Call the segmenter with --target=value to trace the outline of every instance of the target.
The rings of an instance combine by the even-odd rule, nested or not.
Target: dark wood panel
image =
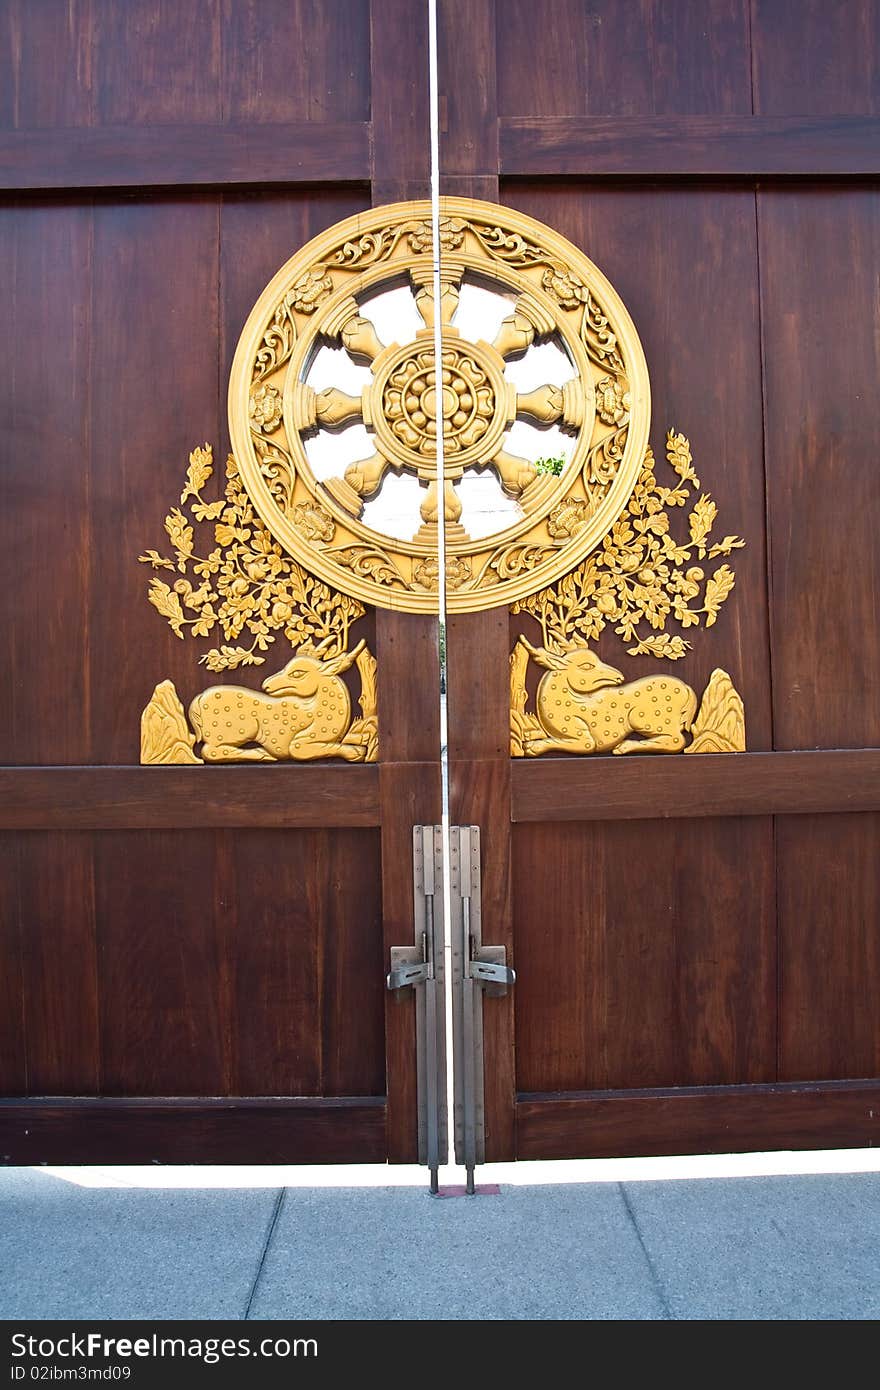
[[[253,0],[200,0],[197,5],[184,6],[165,0],[5,0],[0,15],[0,122],[4,127],[51,127],[184,122],[365,121],[369,119],[369,0]]]
[[[877,595],[880,590],[880,545],[876,523],[877,491],[876,439],[880,425],[877,390],[880,356],[874,310],[880,254],[880,196],[875,190],[762,191],[758,199],[768,494],[772,574],[771,617],[775,746],[781,748],[880,746],[880,643],[877,639]]]
[[[449,614],[447,621],[447,632],[449,753],[451,760],[509,759],[509,623],[506,608],[495,608],[481,613]]]
[[[368,121],[370,113],[369,0],[222,0],[222,74],[224,119],[236,121]]]
[[[482,939],[486,945],[505,945],[508,963],[516,968],[512,874],[511,829],[509,817],[510,789],[510,759],[489,757],[486,761],[449,761],[451,824],[479,825],[481,836]],[[515,1088],[515,990],[500,998],[483,998],[483,1030],[484,1052],[487,1061],[484,1071],[485,1146],[487,1161],[502,1161],[515,1157],[513,1107]]]
[[[199,672],[198,689],[205,687],[204,671],[197,666],[199,644],[179,639],[146,600],[150,570],[136,561],[147,546],[165,547],[164,518],[179,497],[188,454],[197,443],[207,440],[219,445],[223,403],[219,400],[217,372],[219,205],[208,198],[185,203],[165,199],[96,205],[91,384],[94,419],[91,446],[90,503],[97,530],[91,549],[90,588],[82,599],[89,617],[90,712],[93,762],[131,764],[140,758],[140,714],[158,681],[171,678],[184,701],[191,699],[193,674]],[[188,267],[184,276],[168,272],[175,264]]]
[[[7,589],[2,644],[5,673],[0,689],[0,762],[88,762],[91,755],[88,664],[89,617],[86,594],[92,536],[88,507],[90,427],[89,365],[91,324],[90,273],[92,254],[92,209],[57,204],[43,207],[8,207],[0,210],[0,288],[6,316],[0,351],[0,415],[3,431],[3,462],[0,471],[0,534]]]
[[[51,832],[18,836],[18,893],[21,921],[24,1032],[27,1054],[27,1094],[94,1094],[100,1089],[99,1036],[95,915],[91,836]],[[12,885],[7,882],[2,891],[8,893]]]
[[[7,1164],[172,1163],[285,1163],[383,1162],[385,1155],[385,1107],[381,1099],[311,1100],[249,1098],[226,1101],[199,1098],[176,1100],[83,1100],[47,1098],[33,1101],[0,1100],[0,1161]]]
[[[4,836],[0,838],[0,949],[0,1094],[26,1094],[27,1080],[24,998],[21,944],[21,914],[19,898],[19,845],[16,837]]]
[[[220,0],[202,0],[196,5],[179,5],[173,0],[100,0],[91,11],[92,48],[90,65],[84,76],[93,93],[95,123],[107,125],[217,121],[222,115]]]
[[[220,853],[230,860],[215,876],[215,914],[222,940],[221,955],[230,976],[229,1030],[233,1039],[232,1092],[247,1095],[385,1095],[384,990],[379,844],[377,833],[339,830],[276,834],[253,830],[224,835]]]
[[[513,821],[576,821],[644,818],[647,812],[662,817],[692,817],[828,811],[859,811],[880,808],[880,749],[846,751],[738,754],[667,757],[630,756],[623,758],[514,760],[512,767]]]
[[[508,119],[501,123],[500,150],[503,176],[628,177],[658,176],[663,177],[847,177],[876,175],[880,170],[880,120],[869,117],[699,116],[636,118],[554,117]]]
[[[41,0],[36,4],[31,0],[6,0],[0,10],[0,125],[5,129],[15,127],[66,127],[88,124],[92,117],[93,101],[90,79],[92,64],[91,0]]]
[[[243,832],[217,839],[200,831],[183,837],[152,833],[132,837],[109,835],[98,839],[100,964],[104,1090],[124,1094],[168,1093],[306,1095],[384,1093],[383,1009],[384,1005],[378,840],[374,832]]]
[[[310,869],[314,882],[309,893],[320,921],[321,1055],[321,1095],[328,1096],[384,1095],[387,1091],[385,1045],[386,972],[383,930],[381,840],[378,834],[322,832],[322,839],[326,847],[324,872],[320,863]]]
[[[479,826],[481,841],[481,892],[484,904],[483,941],[506,947],[508,962],[513,964],[513,947],[510,848],[509,673],[509,622],[506,608],[446,616],[447,698],[450,823]],[[493,0],[444,0],[439,7],[438,79],[441,107],[441,187],[445,193],[499,200],[495,34],[498,9]],[[514,1043],[514,1001],[510,992],[503,998],[485,998],[483,1005],[484,1080],[485,1150],[488,1161],[515,1157],[513,1110],[515,1090]]]
[[[836,0],[832,5],[823,0],[752,0],[751,36],[752,40],[755,111],[770,115],[803,115],[880,114],[880,68],[876,59],[880,48],[880,11],[874,0]]]
[[[496,0],[442,0],[438,7],[438,105],[439,109],[441,193],[498,201],[498,134],[496,72]]]
[[[817,1086],[759,1086],[595,1094],[570,1097],[521,1096],[517,1108],[518,1159],[606,1157],[875,1146],[880,1138],[880,1082]]]
[[[513,839],[514,927],[517,966],[516,1005],[517,1084],[521,1091],[563,1091],[612,1087],[730,1084],[775,1080],[776,1052],[775,996],[776,978],[772,827],[770,820],[731,819],[722,821],[641,822],[578,826],[566,823],[516,828]]]
[[[690,437],[696,473],[718,507],[717,535],[736,534],[746,539],[745,549],[735,551],[730,561],[737,585],[712,631],[692,627],[685,635],[694,647],[673,669],[701,694],[716,666],[727,670],[745,702],[747,747],[754,751],[772,747],[766,569],[762,407],[754,193],[727,189],[689,188],[685,190],[504,184],[504,200],[554,226],[588,254],[608,277],[630,311],[645,351],[651,380],[653,446],[658,480],[675,481],[665,458],[665,435],[670,426]],[[659,664],[651,657],[631,659],[610,625],[597,644],[601,657],[633,677],[656,673]],[[687,538],[687,522],[679,511],[670,509],[670,531]],[[532,641],[539,629],[531,624]]]
[[[438,624],[436,616],[400,613],[389,610],[376,610],[376,636],[378,669],[394,675],[382,681],[378,694],[379,747],[383,762],[428,762],[438,759],[440,743],[439,717],[440,701],[440,677]]]
[[[780,1078],[791,1081],[880,1075],[880,1017],[877,1002],[880,991],[880,814],[779,818],[777,826],[780,962]]]
[[[298,827],[369,826],[379,824],[378,769],[373,766],[354,767],[327,764],[306,766],[196,768],[152,767],[92,767],[0,769],[0,829],[162,829],[199,827]]]
[[[0,191],[25,191],[145,188],[253,186],[364,182],[370,177],[369,126],[364,123],[291,122],[247,126],[192,124],[149,126],[108,126],[91,129],[18,131],[0,135]]]
[[[301,191],[224,195],[220,212],[220,395],[224,396],[237,343],[246,319],[264,288],[286,261],[312,238],[337,222],[363,211],[369,204],[368,195],[348,189],[323,188],[319,197]],[[236,675],[236,680],[247,679],[246,671]],[[228,440],[224,421],[224,442]],[[251,676],[256,685],[260,677]]]
[[[751,112],[748,0],[589,0],[504,0],[498,15],[499,108],[502,114],[514,116],[621,116]]]
[[[487,944],[506,946],[509,963],[515,966],[511,879],[510,768],[508,741],[509,706],[508,619],[504,608],[479,613],[450,615],[447,622],[449,783],[451,824],[480,826],[482,871],[483,939]],[[514,1156],[513,1103],[515,1084],[514,1059],[514,998],[509,991],[507,997],[483,1000],[484,1052],[489,1061],[484,1078],[485,1139],[487,1159],[500,1161]]]
[[[171,832],[106,832],[94,838],[94,862],[101,1053],[100,1091],[106,1095],[229,1095],[233,1089],[224,1034],[230,1022],[218,982],[224,965],[218,937],[222,925],[209,907],[215,878],[215,837],[208,831],[196,830],[184,835]]]
[[[380,769],[383,941],[385,970],[389,969],[391,947],[413,943],[413,825],[439,823],[441,810],[440,762],[421,764],[381,764]],[[418,1153],[415,1001],[385,992],[385,1037],[387,1092],[387,1142],[390,1162],[416,1162]]]
[[[428,7],[408,0],[370,0],[371,50],[371,102],[373,145],[372,200],[374,206],[393,201],[428,197],[430,193],[428,43]]]

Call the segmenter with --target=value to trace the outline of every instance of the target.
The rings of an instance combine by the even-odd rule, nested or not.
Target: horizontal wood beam
[[[512,761],[512,820],[517,821],[580,821],[866,811],[880,809],[880,749],[738,754],[569,758]]]
[[[304,828],[379,826],[379,766],[322,765],[247,767],[48,767],[0,768],[0,830],[59,829],[99,830],[103,829]]]
[[[339,1099],[209,1098],[164,1099],[40,1097],[0,1101],[0,1163],[7,1165],[119,1163],[230,1163],[271,1164],[384,1162],[386,1154],[384,1097],[363,1097]]]
[[[517,1159],[619,1157],[875,1146],[880,1140],[880,1080],[863,1081],[590,1093],[568,1096],[520,1096],[516,1108]]]
[[[370,128],[366,123],[301,122],[284,124],[213,125],[205,124],[22,130],[0,132],[0,192],[134,188],[307,184],[318,183],[368,182],[371,173]]]
[[[502,176],[627,177],[857,177],[880,174],[880,117],[806,117],[714,116],[710,115],[618,118],[507,118],[500,123],[500,155]]]

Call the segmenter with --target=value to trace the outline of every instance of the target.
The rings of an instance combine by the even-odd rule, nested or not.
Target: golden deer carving
[[[585,647],[561,655],[522,640],[527,651],[546,671],[539,684],[536,700],[537,715],[541,730],[526,739],[526,752],[532,756],[552,749],[581,754],[610,751],[618,755],[630,752],[681,752],[697,711],[697,698],[693,690],[681,680],[664,673],[625,683],[625,676]]]
[[[549,751],[575,754],[649,752],[665,753],[742,751],[745,747],[745,728],[742,702],[725,671],[713,671],[698,711],[697,694],[684,681],[665,672],[626,683],[623,674],[583,646],[557,651],[534,646],[521,636],[511,656],[511,752],[513,756],[538,756]],[[536,715],[527,712],[526,669],[530,657],[545,669],[535,697]],[[687,733],[694,734],[691,743],[685,747]]]
[[[189,707],[189,716],[204,762],[306,760],[337,756],[349,761],[372,761],[375,757],[374,679],[375,663],[361,640],[352,650],[327,658],[319,648],[299,651],[281,671],[263,681],[263,693],[238,686],[213,686],[195,697]],[[340,675],[357,661],[370,715],[352,725],[350,697]]]

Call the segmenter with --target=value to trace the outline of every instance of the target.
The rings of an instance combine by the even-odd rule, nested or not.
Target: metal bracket
[[[453,826],[450,831],[451,912],[454,1106],[454,1139],[456,1160],[467,1168],[467,1192],[474,1193],[474,1172],[476,1165],[485,1161],[485,1134],[483,1068],[483,995],[500,998],[515,981],[515,972],[506,963],[506,947],[483,945],[481,931],[480,832],[477,826]]]
[[[414,945],[391,947],[391,968],[386,978],[387,987],[402,997],[405,990],[414,990],[416,1001],[417,1043],[418,1133],[419,1162],[429,1167],[431,1192],[437,1193],[439,1165],[448,1160],[446,1089],[445,972],[443,898],[442,830],[440,826],[414,826],[413,833]]]

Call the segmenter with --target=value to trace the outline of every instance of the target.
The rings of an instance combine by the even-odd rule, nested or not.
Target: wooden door
[[[718,506],[718,531],[746,539],[729,557],[737,585],[713,625],[683,632],[692,648],[676,663],[629,655],[609,624],[594,647],[629,680],[659,672],[703,691],[715,667],[727,671],[744,701],[748,751],[691,757],[676,754],[510,757],[508,660],[521,633],[540,643],[534,619],[499,608],[449,617],[448,640],[452,822],[481,826],[483,934],[505,945],[518,979],[508,998],[484,1003],[486,1150],[489,1159],[594,1156],[875,1144],[880,1086],[880,645],[878,629],[876,288],[880,242],[878,214],[877,5],[861,0],[829,6],[810,0],[441,0],[441,161],[444,193],[501,201],[560,231],[602,268],[629,308],[645,348],[652,386],[652,448],[661,468],[668,428],[687,435],[702,488]]]
[[[4,0],[0,7],[0,295],[5,313],[1,371],[5,676],[0,687],[0,845],[4,874],[0,940],[0,1154],[5,1162],[413,1160],[417,1148],[414,1004],[386,1001],[387,947],[412,939],[412,824],[439,818],[436,619],[369,611],[358,628],[379,664],[379,762],[197,768],[138,766],[140,712],[161,679],[190,696],[205,686],[204,642],[181,641],[146,600],[148,574],[137,555],[167,541],[162,522],[179,497],[191,449],[210,441],[222,486],[229,365],[244,319],[271,275],[313,235],[374,203],[428,193],[426,9],[402,0],[206,0],[183,6],[158,0]],[[266,668],[237,672],[238,682],[257,688]]]

